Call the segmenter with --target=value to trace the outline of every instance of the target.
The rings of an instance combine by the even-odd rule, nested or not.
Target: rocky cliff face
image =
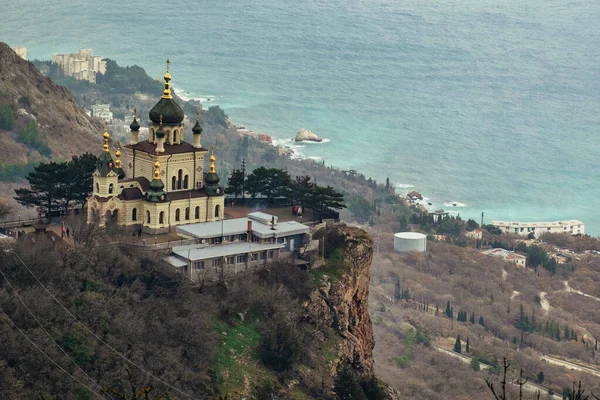
[[[0,161],[7,164],[22,163],[32,159],[41,159],[42,157],[37,151],[17,142],[16,138],[21,129],[31,120],[36,121],[40,139],[50,147],[53,158],[65,159],[95,149],[101,150],[102,123],[89,117],[77,106],[70,92],[64,87],[54,84],[50,79],[45,77],[30,63],[22,59],[5,43],[0,42],[0,105],[12,104],[15,111],[15,123],[11,132],[4,131],[0,132]],[[24,96],[28,99],[23,101]]]
[[[368,308],[370,269],[373,253],[373,241],[364,230],[350,227],[343,227],[338,230],[345,237],[346,249],[344,256],[344,264],[347,269],[343,275],[336,281],[326,278],[322,280],[319,289],[314,292],[307,306],[308,313],[313,321],[318,321],[322,326],[333,329],[343,340],[339,341],[338,358],[334,370],[341,364],[349,363],[360,376],[373,376],[373,358],[374,338]]]

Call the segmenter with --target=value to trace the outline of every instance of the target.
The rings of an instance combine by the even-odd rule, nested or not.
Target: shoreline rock
[[[311,131],[304,128],[300,128],[297,132],[295,136],[294,141],[298,142],[305,141],[322,142],[323,139]]]

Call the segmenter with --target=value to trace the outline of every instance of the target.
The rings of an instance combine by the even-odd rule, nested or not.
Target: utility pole
[[[242,200],[242,204],[246,203],[245,202],[245,167],[246,163],[244,158],[242,161]]]

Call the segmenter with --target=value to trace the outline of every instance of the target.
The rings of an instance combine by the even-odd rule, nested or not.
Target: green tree
[[[9,131],[13,129],[15,118],[15,112],[13,106],[5,103],[0,111],[0,130],[5,130]]]
[[[344,203],[344,195],[338,192],[331,186],[323,187],[315,185],[313,188],[312,195],[307,205],[311,209],[318,214],[319,218],[321,220],[326,209],[341,209],[346,207]]]
[[[400,280],[398,277],[395,283],[394,294],[394,299],[398,301],[399,300],[402,298],[402,290]]]
[[[244,187],[245,178],[242,169],[234,169],[228,179],[228,185],[226,189],[225,188],[225,193],[229,194],[233,194],[236,199],[243,194],[242,191]]]
[[[481,316],[479,318],[478,324],[484,327],[485,327],[485,323],[484,318],[485,317]]]
[[[31,189],[23,188],[15,189],[15,200],[26,207],[39,207],[47,215],[65,206],[64,201],[64,177],[67,173],[67,163],[59,163],[51,162],[49,163],[42,163],[37,167],[27,176]]]
[[[472,219],[468,219],[466,225],[466,230],[468,231],[472,231],[478,228],[479,228],[479,224],[474,220]]]
[[[67,209],[72,202],[84,204],[86,199],[92,191],[92,174],[96,167],[97,157],[87,153],[79,157],[75,156],[68,162],[57,163],[53,162],[40,164],[26,177],[30,185],[30,189],[25,188],[15,189],[15,200],[27,207],[40,207],[47,216],[54,212]]]
[[[462,351],[462,349],[460,335],[458,335],[456,339],[456,341],[453,350],[457,353],[461,353]]]
[[[473,357],[470,364],[471,368],[475,371],[480,371],[481,368],[479,359],[477,357]]]
[[[466,341],[465,349],[466,353],[469,353],[470,351],[470,345],[469,336],[467,336]]]
[[[367,400],[367,398],[354,371],[349,366],[345,365],[339,369],[336,376],[334,384],[334,390],[337,396],[337,399],[344,400]]]
[[[408,226],[408,221],[405,215],[401,215],[403,216],[400,216],[399,221],[400,226],[399,229],[400,232],[405,232],[409,231]]]
[[[86,153],[80,156],[73,156],[71,160],[67,164],[67,171],[64,183],[65,187],[64,194],[65,205],[69,208],[71,202],[81,205],[85,204],[86,200],[92,192],[93,178],[93,173],[97,166],[98,158],[94,155],[90,153]]]
[[[259,193],[266,197],[270,201],[275,197],[283,196],[286,197],[290,195],[292,184],[291,179],[288,173],[282,169],[259,167],[252,172],[246,179],[246,189],[254,199]]]
[[[541,370],[537,375],[537,376],[536,380],[538,384],[542,384],[544,382],[544,378],[545,379],[543,370]]]

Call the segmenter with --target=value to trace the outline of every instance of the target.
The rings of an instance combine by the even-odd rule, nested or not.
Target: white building
[[[18,56],[25,60],[27,60],[27,51],[26,47],[14,47],[13,49]]]
[[[92,109],[91,116],[102,120],[106,122],[112,122],[113,118],[113,114],[110,110],[110,104],[97,104],[93,106],[92,105]]]
[[[563,233],[572,235],[581,234],[585,234],[585,227],[582,221],[576,220],[569,220],[565,221],[541,222],[524,222],[502,221],[492,221],[491,224],[501,229],[503,233],[509,233],[528,236],[532,232],[536,238],[545,233]]]
[[[216,278],[221,274],[230,275],[252,270],[279,259],[282,253],[289,254],[310,242],[310,228],[296,221],[278,222],[277,217],[260,212],[249,213],[247,218],[238,218],[205,223],[200,223],[178,226],[177,231],[180,236],[197,239],[197,244],[174,247],[171,255],[165,260],[181,271],[183,275],[192,280],[196,280],[206,277]]]
[[[511,262],[520,267],[526,267],[526,256],[517,253],[512,251],[507,250],[500,248],[496,248],[492,249],[483,251],[483,254],[499,258],[501,258],[506,261]]]
[[[56,64],[63,70],[65,74],[79,80],[86,80],[92,83],[96,83],[96,73],[104,74],[106,71],[106,61],[103,61],[101,56],[94,56],[91,49],[81,49],[78,53],[56,54],[52,55],[52,63]]]

